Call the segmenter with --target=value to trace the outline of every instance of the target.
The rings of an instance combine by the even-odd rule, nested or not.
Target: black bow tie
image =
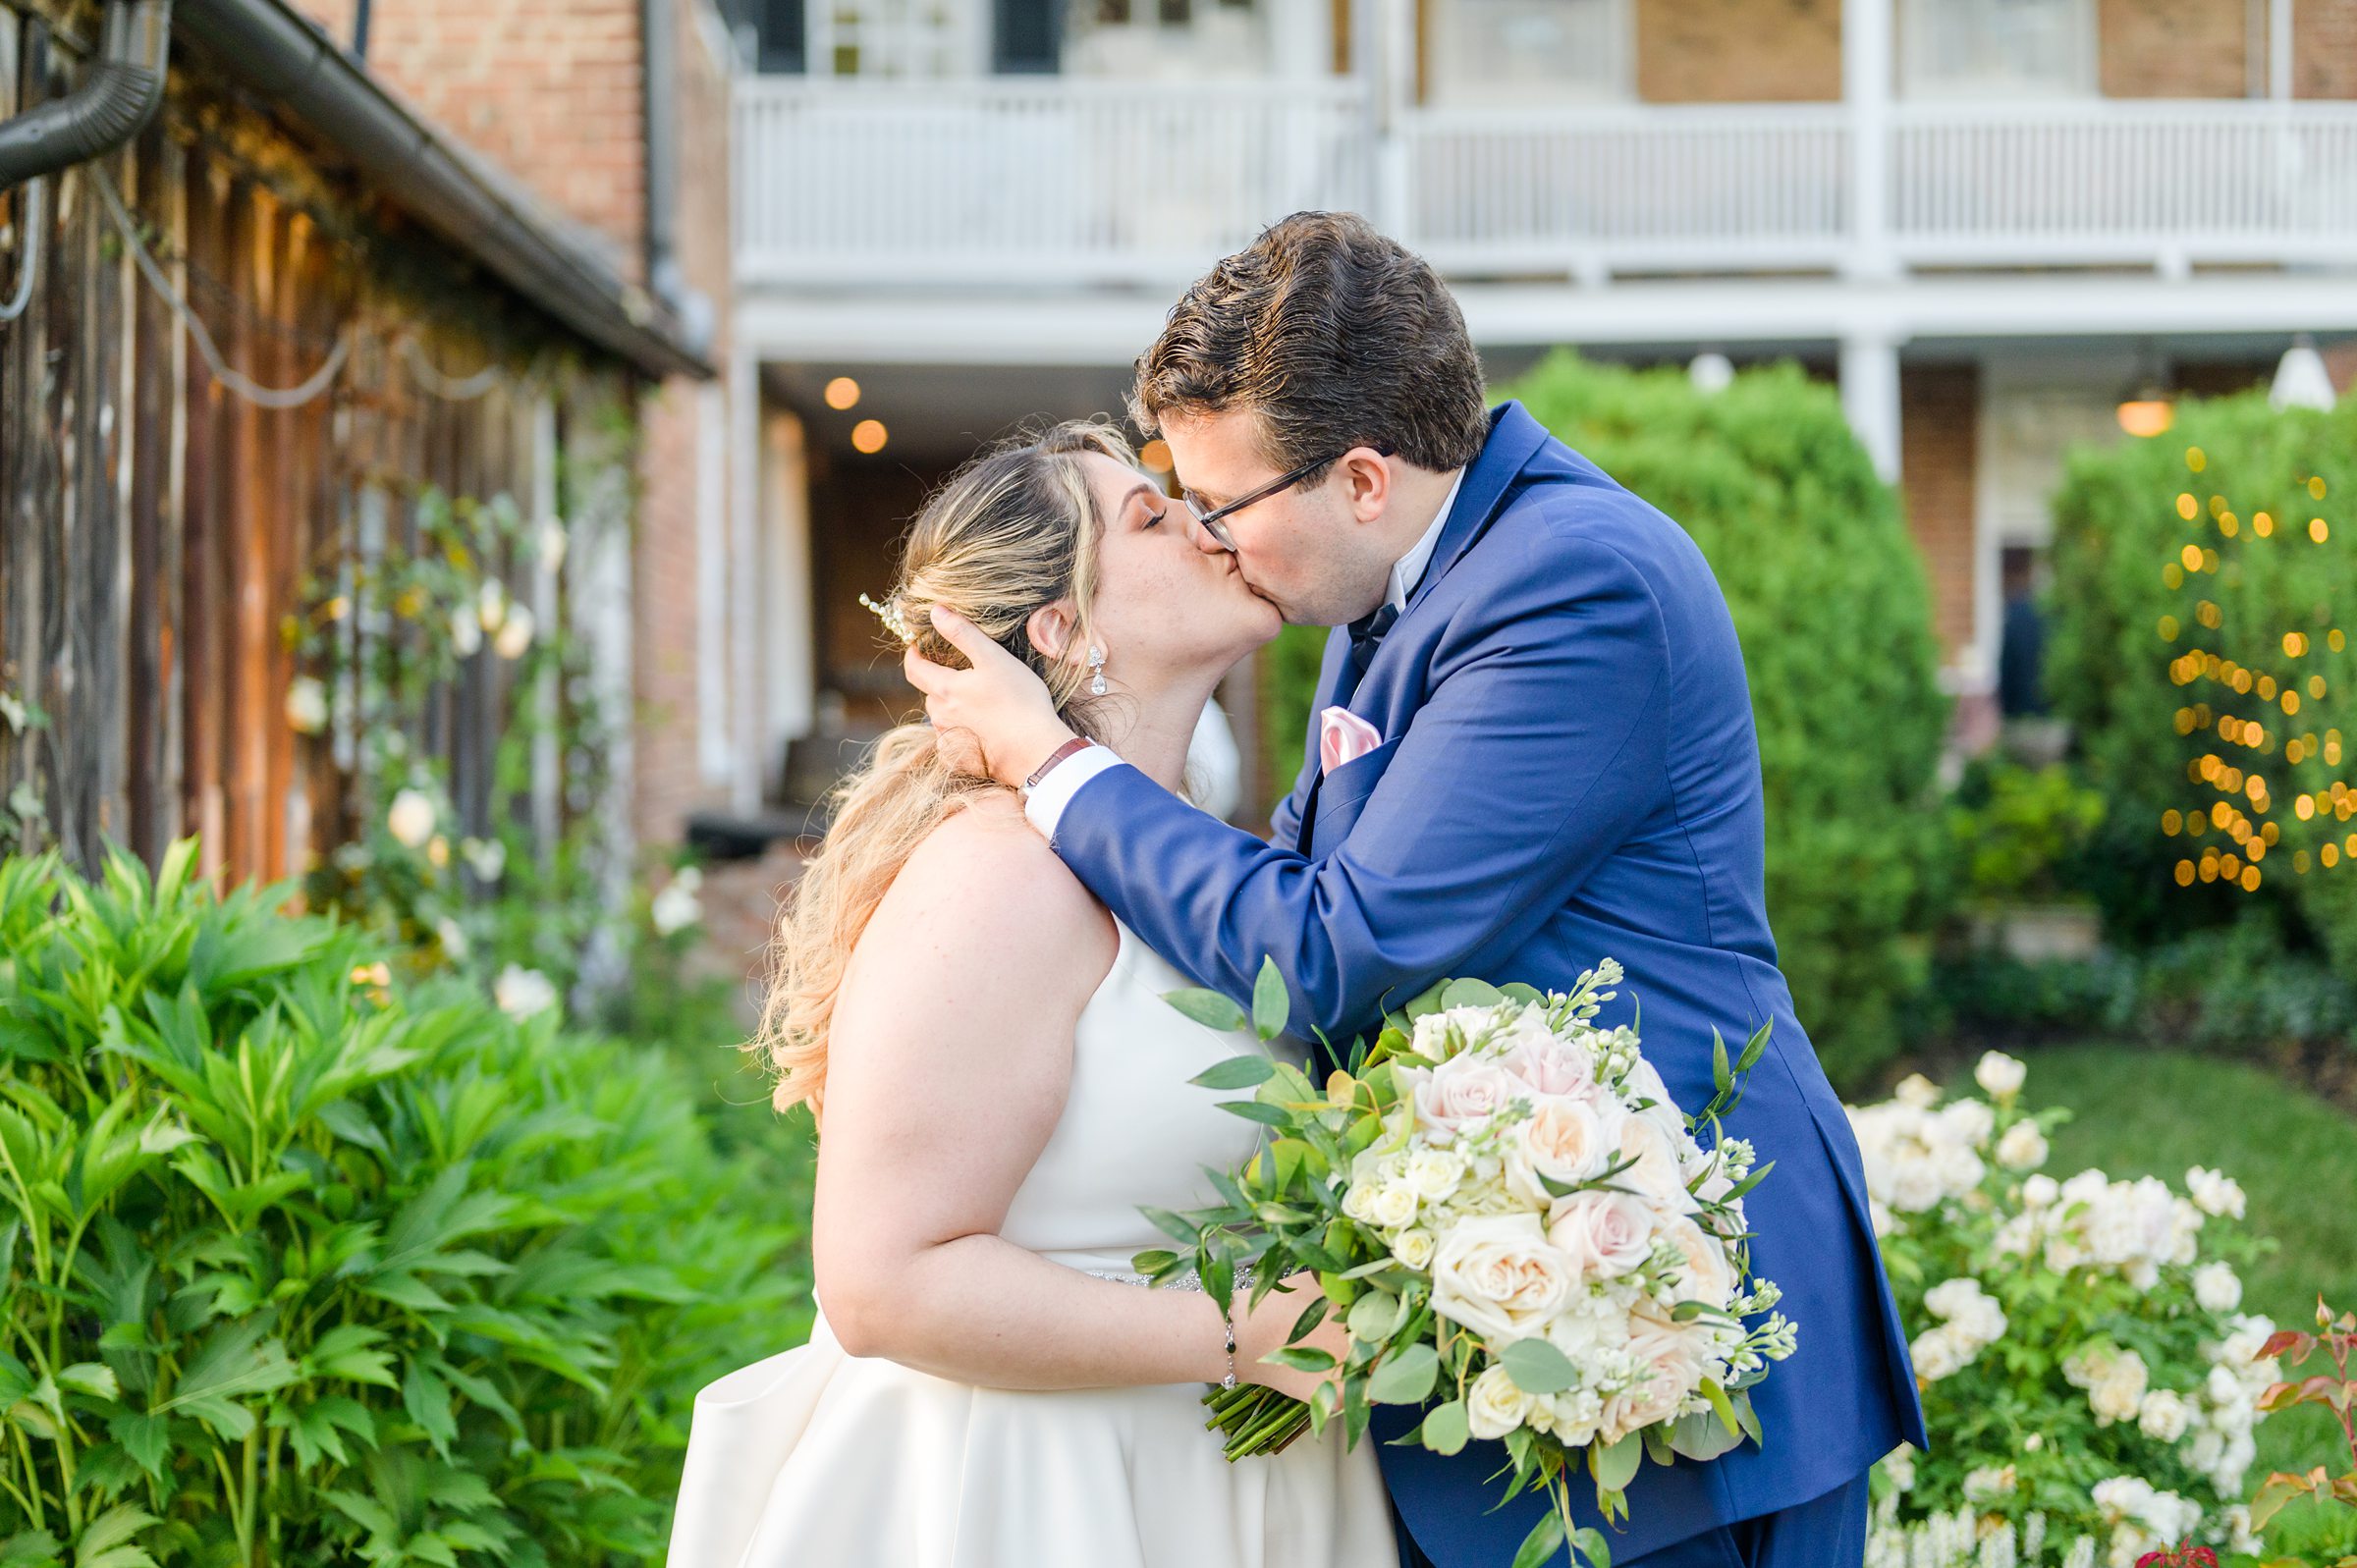
[[[1363,675],[1383,637],[1387,634],[1398,618],[1399,610],[1396,604],[1387,602],[1367,616],[1348,624],[1350,668],[1354,678]]]

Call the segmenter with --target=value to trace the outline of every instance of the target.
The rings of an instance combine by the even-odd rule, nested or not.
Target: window
[[[1904,90],[1910,97],[2050,97],[2093,94],[2096,79],[2096,32],[2094,0],[1907,0],[1900,18]]]
[[[1627,0],[1432,0],[1428,95],[1434,103],[1466,105],[1574,103],[1618,100],[1629,96],[1630,55]]]

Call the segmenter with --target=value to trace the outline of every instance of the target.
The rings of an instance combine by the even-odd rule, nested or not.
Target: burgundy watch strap
[[[1027,791],[1036,787],[1053,769],[1078,751],[1094,743],[1085,737],[1075,736],[1061,744],[1022,784],[1022,789]]]

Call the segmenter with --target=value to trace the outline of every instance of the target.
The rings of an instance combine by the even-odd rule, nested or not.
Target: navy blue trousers
[[[1615,1568],[1859,1568],[1865,1553],[1869,1498],[1867,1476],[1862,1473],[1843,1486],[1789,1508],[1712,1529],[1638,1559],[1615,1562]],[[1394,1512],[1394,1525],[1399,1547],[1400,1568],[1436,1568],[1431,1559],[1417,1547]]]

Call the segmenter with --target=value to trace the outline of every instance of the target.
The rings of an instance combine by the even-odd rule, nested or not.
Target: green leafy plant
[[[554,1011],[515,1020],[458,979],[399,982],[377,938],[350,924],[282,912],[292,890],[243,888],[218,895],[190,878],[193,843],[174,845],[153,877],[119,851],[92,883],[50,856],[0,860],[0,1538],[9,1568],[302,1562],[583,1564],[640,1561],[659,1553],[693,1390],[742,1358],[747,1324],[782,1345],[806,1326],[797,1186],[777,1165],[717,1151],[698,1096],[665,1055],[561,1030]]]
[[[2083,853],[2106,815],[2104,796],[2078,783],[2067,768],[2057,763],[2035,769],[2002,760],[1970,771],[1946,812],[1950,841],[1960,863],[1966,896],[1987,904],[2052,901],[2073,894],[2067,873]]]
[[[1790,364],[1743,372],[1722,392],[1703,394],[1677,369],[1635,371],[1590,362],[1561,350],[1504,391],[1576,451],[1685,528],[1706,555],[1741,638],[1758,740],[1765,808],[1767,896],[1781,964],[1812,1041],[1836,1084],[1861,1082],[1904,1044],[1903,1017],[1926,978],[1946,846],[1936,800],[1936,770],[1949,704],[1937,687],[1938,656],[1922,564],[1891,488],[1881,479],[1845,422],[1834,391]]]
[[[2311,1405],[2323,1408],[2337,1424],[2351,1459],[2349,1472],[2335,1476],[2321,1464],[2303,1475],[2277,1472],[2267,1477],[2252,1504],[2252,1518],[2261,1528],[2294,1500],[2309,1499],[2357,1508],[2357,1377],[2352,1377],[2352,1362],[2357,1359],[2357,1315],[2343,1312],[2336,1319],[2320,1296],[2314,1331],[2285,1330],[2272,1337],[2266,1350],[2294,1368],[2319,1356],[2330,1361],[2333,1370],[2276,1383],[2263,1397],[2264,1408],[2275,1413]],[[2357,1553],[2341,1555],[2331,1568],[2357,1568]],[[2276,1568],[2292,1561],[2282,1558]]]

